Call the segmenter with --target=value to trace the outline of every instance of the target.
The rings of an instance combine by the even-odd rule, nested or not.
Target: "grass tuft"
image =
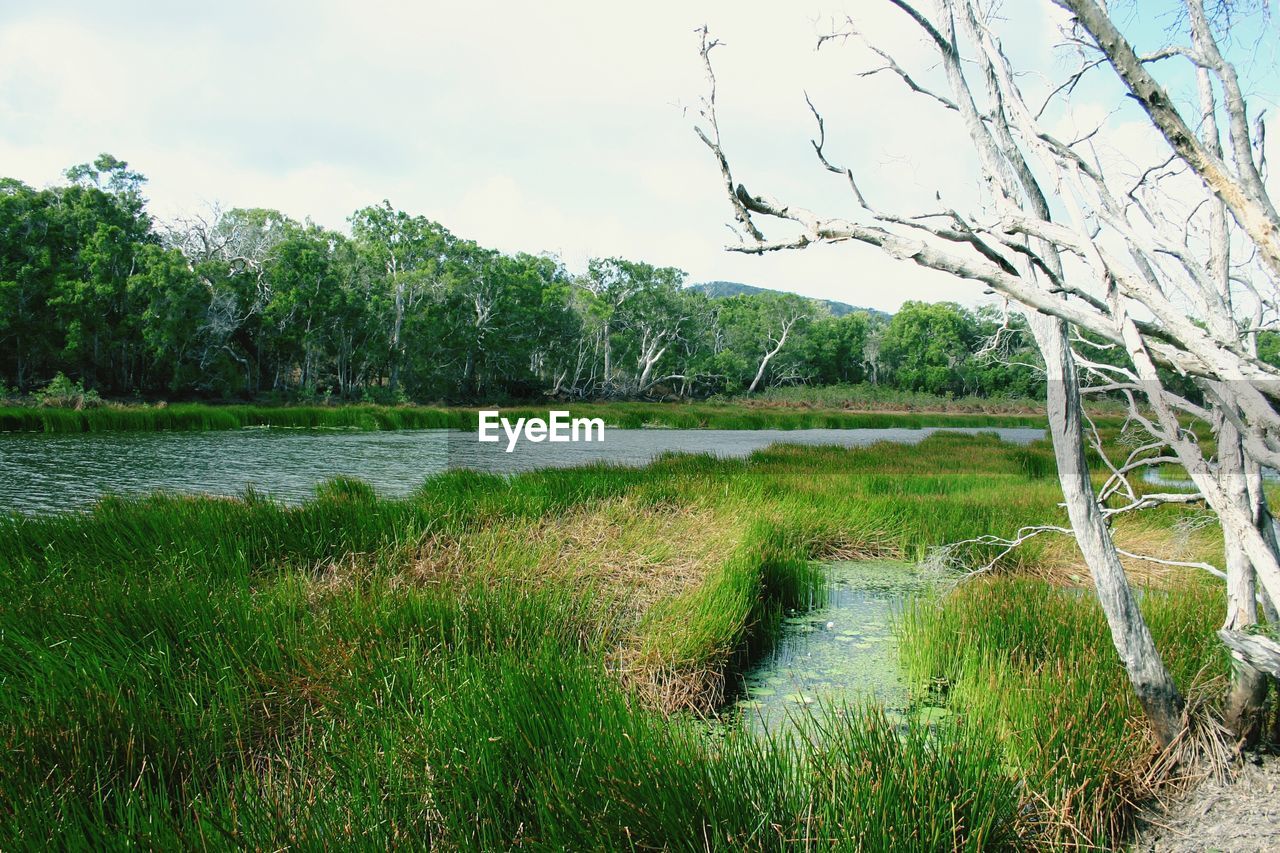
[[[104,499],[87,513],[0,519],[0,572],[8,584],[0,615],[0,849],[43,846],[54,833],[71,847],[380,846],[711,849],[841,847],[874,850],[1019,849],[1030,843],[1110,843],[1121,835],[1145,736],[1095,605],[1083,594],[1035,580],[999,577],[967,583],[945,599],[917,603],[902,616],[904,662],[915,679],[958,712],[939,724],[890,722],[874,709],[844,709],[803,728],[808,737],[768,736],[699,719],[723,697],[726,676],[770,643],[781,611],[815,601],[824,585],[811,560],[837,554],[919,556],[941,543],[1059,519],[1057,487],[1024,453],[989,436],[935,435],[915,447],[827,448],[776,446],[735,461],[674,454],[641,469],[597,465],[500,477],[459,470],[433,477],[409,498],[388,501],[354,479],[331,480],[299,507],[281,506],[252,493],[235,500],[160,495]],[[1217,596],[1192,582],[1143,597],[1153,631],[1181,683],[1210,686],[1227,670],[1213,637]]]

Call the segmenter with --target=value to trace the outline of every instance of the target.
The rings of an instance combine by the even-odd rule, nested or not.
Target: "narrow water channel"
[[[901,674],[891,622],[896,612],[911,596],[927,590],[937,579],[911,564],[889,561],[834,562],[828,565],[829,578],[825,605],[803,612],[785,614],[781,632],[771,652],[743,674],[742,695],[731,711],[743,716],[752,726],[768,730],[800,723],[812,716],[845,706],[875,701],[892,717],[905,713],[909,703],[908,686]]]

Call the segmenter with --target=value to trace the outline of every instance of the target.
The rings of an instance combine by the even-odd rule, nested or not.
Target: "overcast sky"
[[[805,90],[828,116],[829,153],[856,168],[866,193],[907,210],[927,208],[937,192],[960,204],[972,197],[972,166],[951,117],[912,97],[889,75],[859,79],[875,58],[850,44],[814,50],[816,37],[851,15],[868,36],[928,69],[929,57],[904,16],[880,0],[836,2],[505,2],[109,3],[50,1],[0,7],[0,173],[39,186],[56,182],[66,167],[109,151],[148,176],[152,212],[163,219],[211,205],[274,208],[339,229],[353,209],[382,200],[439,221],[458,234],[506,251],[555,251],[575,270],[590,256],[620,256],[681,267],[693,281],[729,279],[890,310],[911,298],[979,301],[979,289],[890,260],[868,247],[826,247],[759,258],[726,253],[728,210],[714,163],[691,129],[704,85],[694,29],[705,22],[726,45],[716,51],[724,142],[740,181],[806,206],[854,216],[856,207],[836,177],[818,170],[808,140],[813,129],[803,98]],[[1051,72],[1045,52],[1056,27],[1021,1],[1004,34],[1012,49]]]

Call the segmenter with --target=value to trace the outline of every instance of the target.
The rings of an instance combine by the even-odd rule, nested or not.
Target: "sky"
[[[692,130],[706,86],[695,29],[705,23],[724,44],[715,50],[721,131],[738,180],[797,204],[841,216],[857,216],[857,206],[840,178],[820,170],[809,142],[815,128],[804,99],[806,91],[827,118],[828,154],[855,169],[864,192],[878,204],[908,212],[936,208],[938,194],[960,209],[973,200],[975,170],[956,120],[910,94],[891,75],[858,76],[880,63],[857,43],[832,43],[815,51],[817,37],[854,19],[860,31],[927,77],[933,62],[909,20],[883,0],[684,2],[381,2],[64,2],[0,5],[0,173],[39,186],[59,182],[63,169],[109,151],[146,175],[151,212],[163,219],[228,207],[269,207],[340,230],[354,209],[382,201],[441,222],[453,232],[504,251],[557,252],[576,271],[592,256],[618,256],[682,268],[692,281],[733,280],[891,311],[907,299],[984,301],[980,288],[888,258],[872,248],[845,244],[757,257],[725,252],[731,217],[715,162]],[[1044,47],[1056,39],[1056,21],[1046,4],[1017,1],[1018,14],[1001,31],[1015,58],[1050,73],[1067,58],[1046,57]],[[1105,113],[1111,93],[1100,92],[1095,114]],[[1151,20],[1135,13],[1133,27],[1151,27]]]

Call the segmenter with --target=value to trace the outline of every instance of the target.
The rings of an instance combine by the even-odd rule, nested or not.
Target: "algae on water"
[[[892,712],[903,712],[908,704],[908,687],[900,672],[889,622],[895,609],[911,596],[930,587],[933,577],[909,563],[880,560],[828,564],[829,578],[825,605],[800,613],[787,613],[782,621],[781,632],[771,652],[743,675],[742,697],[734,709],[755,724],[771,730],[800,714],[822,713],[824,709],[873,701]]]

